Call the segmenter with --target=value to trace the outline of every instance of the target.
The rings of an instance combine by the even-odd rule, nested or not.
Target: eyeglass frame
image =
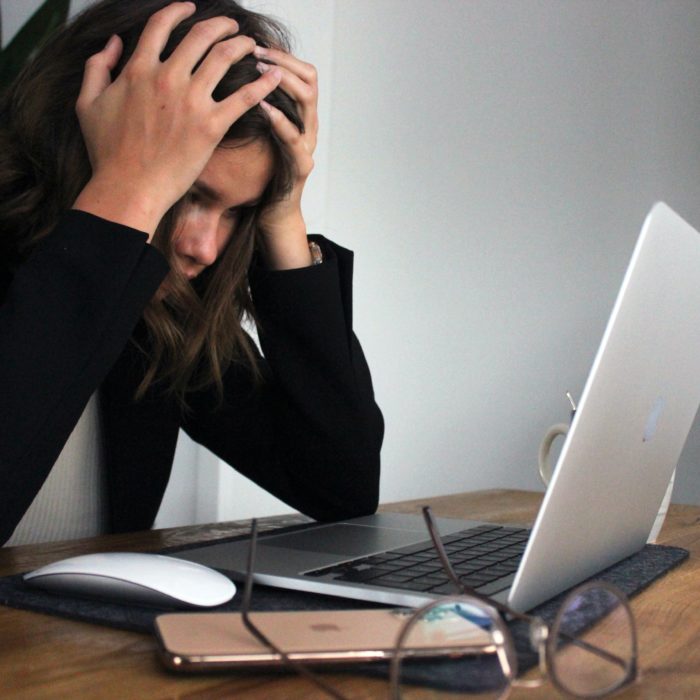
[[[566,610],[569,600],[589,590],[605,590],[620,601],[630,622],[631,652],[628,664],[613,654],[564,633],[559,633],[568,641],[627,669],[625,676],[616,684],[595,693],[574,695],[581,698],[596,698],[605,697],[633,683],[638,677],[638,640],[635,620],[626,595],[616,586],[604,580],[588,581],[572,589],[562,603],[551,626],[539,617],[520,612],[463,584],[453,568],[441,539],[438,526],[429,506],[423,506],[422,511],[433,546],[450,581],[455,586],[458,595],[430,602],[416,610],[406,622],[399,635],[395,648],[398,652],[414,620],[420,619],[426,612],[437,606],[466,599],[474,601],[497,612],[497,616],[492,618],[497,625],[503,641],[496,639],[496,654],[509,687],[522,688],[540,688],[548,679],[563,694],[571,697],[572,693],[560,680],[557,674],[550,671],[556,666],[549,660],[553,654],[552,644],[558,635],[551,635],[551,630],[558,627],[562,611]],[[507,625],[498,625],[498,620],[504,621],[505,616],[530,624],[530,640],[533,650],[537,650],[540,678],[529,680],[517,680],[517,656],[514,643]],[[401,660],[400,653],[395,653],[390,663],[390,682],[393,699],[399,700],[398,677]]]
[[[638,676],[638,642],[635,619],[626,596],[620,589],[606,581],[589,581],[572,590],[560,608],[554,623],[550,626],[538,617],[519,612],[463,584],[454,570],[442,543],[438,527],[430,506],[423,506],[422,512],[433,546],[439,557],[445,573],[457,590],[457,595],[436,599],[413,611],[401,628],[390,663],[389,683],[392,698],[400,698],[398,679],[401,659],[399,649],[413,622],[431,608],[454,602],[473,601],[489,612],[498,631],[493,643],[484,646],[485,650],[495,645],[496,654],[507,682],[504,692],[500,697],[505,697],[511,688],[530,688],[541,687],[548,678],[558,690],[566,695],[571,695],[571,691],[562,685],[556,673],[552,673],[553,664],[548,661],[551,651],[550,631],[557,627],[559,616],[570,598],[590,589],[607,590],[621,602],[630,621],[632,651],[629,664],[603,650],[575,638],[569,640],[626,667],[628,672],[618,683],[597,693],[575,696],[586,698],[605,697],[634,682]],[[251,601],[257,540],[257,520],[253,519],[251,523],[250,540],[243,598],[240,610],[242,622],[251,635],[278,655],[283,664],[309,680],[335,700],[348,700],[345,696],[330,685],[304,663],[292,658],[272,641],[254,624],[249,615]],[[506,616],[516,620],[527,622],[530,626],[531,644],[538,654],[540,678],[531,680],[517,680],[517,656],[513,640],[505,620]]]

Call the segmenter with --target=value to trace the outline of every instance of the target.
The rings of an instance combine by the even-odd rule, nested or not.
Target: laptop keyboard
[[[510,586],[517,570],[530,534],[530,529],[482,525],[442,537],[442,541],[451,563],[460,580],[467,586],[485,595],[491,595]],[[426,541],[389,551],[360,558],[307,572],[303,575],[316,577],[329,576],[335,580],[438,594],[456,594],[454,586],[447,577],[431,541]]]

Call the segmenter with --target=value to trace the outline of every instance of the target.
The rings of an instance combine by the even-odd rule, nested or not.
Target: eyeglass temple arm
[[[536,621],[536,618],[516,611],[501,603],[480,593],[472,588],[465,585],[458,577],[452,566],[441,540],[438,526],[436,522],[430,506],[424,506],[422,509],[423,515],[431,540],[440,560],[444,570],[450,580],[460,594],[468,595],[481,601],[503,614],[523,621],[530,622]]]
[[[288,658],[285,652],[277,648],[275,644],[264,635],[252,622],[249,617],[249,612],[252,595],[253,574],[256,553],[257,539],[257,520],[253,519],[251,523],[251,532],[243,599],[240,612],[244,625],[249,632],[262,643],[280,655],[285,662],[292,662]]]
[[[446,574],[459,593],[478,599],[503,614],[528,623],[538,623],[546,626],[542,621],[533,616],[518,612],[503,604],[478,592],[462,583],[453,568],[440,538],[439,529],[430,506],[423,506],[422,511],[433,544]],[[626,667],[627,663],[623,659],[589,643],[560,631],[559,635],[568,642],[586,650],[610,662]]]
[[[295,671],[309,680],[336,700],[348,700],[344,695],[337,691],[300,662],[293,660],[280,648],[267,637],[250,619],[249,612],[252,595],[253,575],[255,563],[257,540],[257,519],[252,519],[251,524],[251,531],[243,599],[240,610],[243,623],[252,636],[277,654],[283,662]]]

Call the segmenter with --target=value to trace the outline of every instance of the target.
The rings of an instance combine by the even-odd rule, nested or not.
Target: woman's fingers
[[[317,75],[316,68],[311,64],[305,62],[288,53],[278,49],[257,46],[254,53],[256,57],[270,61],[298,76],[305,82],[310,85],[316,86],[317,80]]]
[[[226,125],[230,125],[247,111],[258,104],[279,85],[281,78],[281,70],[276,68],[261,76],[258,80],[244,85],[235,92],[220,102],[215,106],[218,118]]]
[[[130,62],[135,63],[144,62],[148,64],[153,64],[159,60],[160,55],[164,49],[173,30],[179,23],[194,13],[196,7],[194,2],[175,2],[154,13],[147,22],[135,48]]]
[[[302,182],[308,177],[314,167],[313,154],[315,147],[315,138],[311,138],[306,134],[301,134],[296,126],[278,109],[263,100],[259,104],[266,112],[274,130],[293,156],[296,168],[296,175]]]
[[[286,70],[277,68],[281,73],[280,87],[297,102],[299,114],[304,125],[304,132],[312,152],[315,148],[318,128],[317,91]],[[274,64],[268,64],[260,62],[256,65],[260,72],[264,74],[275,68]]]
[[[294,146],[299,139],[301,135],[298,129],[281,111],[270,104],[266,100],[261,100],[260,105],[266,112],[275,132],[283,142],[289,146]]]
[[[191,78],[198,85],[206,97],[210,97],[218,84],[232,65],[253,51],[255,47],[255,41],[249,37],[240,35],[233,38],[216,43]]]
[[[315,108],[317,100],[317,90],[315,84],[311,85],[287,69],[281,67],[282,75],[281,88],[301,106],[306,109],[311,107]],[[256,65],[259,72],[264,73],[278,65],[259,61]]]
[[[196,23],[183,39],[166,62],[173,70],[189,78],[194,68],[208,51],[218,47],[221,40],[236,33],[238,29],[238,23],[231,18],[220,16]]]
[[[113,35],[101,52],[90,57],[86,63],[81,87],[76,106],[78,113],[100,95],[111,83],[111,71],[116,65],[122,52],[123,44],[121,40],[117,35]]]
[[[272,70],[275,66],[281,70],[282,77],[279,86],[296,101],[298,106],[300,115],[303,122],[307,149],[310,153],[315,149],[318,127],[318,112],[317,108],[318,98],[317,74],[314,66],[280,50],[261,47],[256,47],[254,54],[259,58],[273,63],[259,61],[257,65],[258,69],[263,75]]]
[[[316,115],[318,95],[317,73],[315,67],[279,50],[267,49],[256,47],[254,53],[257,58],[266,60],[258,61],[258,71],[263,72],[269,70],[271,65],[276,65],[282,69],[282,81],[281,86],[300,106],[302,119],[306,122],[307,114],[311,119]]]

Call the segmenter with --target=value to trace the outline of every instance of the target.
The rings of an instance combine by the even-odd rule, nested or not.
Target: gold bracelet
[[[319,245],[314,241],[310,241],[308,244],[312,259],[312,265],[320,265],[323,261],[323,254],[321,249]]]

